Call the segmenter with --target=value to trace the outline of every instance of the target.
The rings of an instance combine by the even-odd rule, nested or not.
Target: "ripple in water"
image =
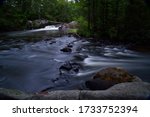
[[[83,61],[83,62],[85,66],[106,66],[104,65],[108,66],[117,65],[120,63],[115,63],[105,58],[95,56],[91,56],[87,58]]]

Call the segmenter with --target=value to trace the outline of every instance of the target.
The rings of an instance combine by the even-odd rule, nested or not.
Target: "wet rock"
[[[69,47],[65,47],[63,48],[59,51],[68,52],[72,52],[72,49]]]
[[[62,65],[59,69],[60,74],[71,73],[71,74],[78,73],[81,66],[77,63],[66,62],[66,63]]]
[[[136,76],[134,76],[129,73],[125,70],[121,68],[115,67],[109,67],[111,68],[107,68],[100,71],[95,74],[93,78],[85,83],[87,87],[88,88],[92,90],[104,90],[109,88],[114,85],[119,83],[130,82],[141,82],[142,80]]]

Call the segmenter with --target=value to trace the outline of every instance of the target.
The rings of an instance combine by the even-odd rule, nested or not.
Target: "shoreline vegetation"
[[[96,41],[107,40],[111,42],[121,42],[123,43],[148,46],[150,41],[149,42],[150,36],[150,3],[146,0],[111,0],[113,1],[104,0],[98,1],[100,0],[75,0],[77,1],[59,0],[60,1],[54,0],[51,1],[47,0],[42,1],[40,0],[35,1],[33,0],[8,0],[4,0],[0,5],[0,17],[1,15],[0,24],[0,32],[11,31],[16,31],[30,29],[35,29],[43,27],[47,25],[56,24],[61,24],[68,23],[72,21],[77,21],[79,24],[79,28],[77,34],[83,37],[92,37]]]

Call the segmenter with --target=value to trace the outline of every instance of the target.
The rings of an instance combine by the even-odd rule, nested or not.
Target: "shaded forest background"
[[[120,41],[147,44],[149,43],[150,35],[150,0],[75,0],[71,1],[65,0],[0,0],[0,31],[19,30],[26,29],[26,23],[28,20],[45,19],[50,21],[63,22],[69,22],[74,20],[79,22],[80,27],[78,31],[79,34],[86,37],[93,37],[97,39],[108,39],[114,41]]]

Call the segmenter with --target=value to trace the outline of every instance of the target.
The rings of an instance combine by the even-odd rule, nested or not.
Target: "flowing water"
[[[124,46],[106,45],[99,45],[85,39],[78,39],[74,37],[63,36],[61,37],[52,37],[58,33],[58,28],[53,26],[47,26],[46,28],[40,29],[25,31],[14,32],[2,34],[0,36],[0,87],[8,88],[13,89],[18,89],[27,92],[37,92],[41,91],[45,89],[52,90],[60,90],[81,89],[85,88],[84,84],[86,80],[90,79],[97,71],[104,68],[113,66],[122,67],[126,69],[133,74],[135,74],[145,81],[150,82],[150,60],[149,62],[150,57],[150,53],[142,53],[126,49]],[[60,74],[60,70],[59,68],[67,62],[72,62],[81,65],[78,73],[67,72],[66,74]],[[72,45],[72,52],[65,52],[59,51],[68,45]]]

